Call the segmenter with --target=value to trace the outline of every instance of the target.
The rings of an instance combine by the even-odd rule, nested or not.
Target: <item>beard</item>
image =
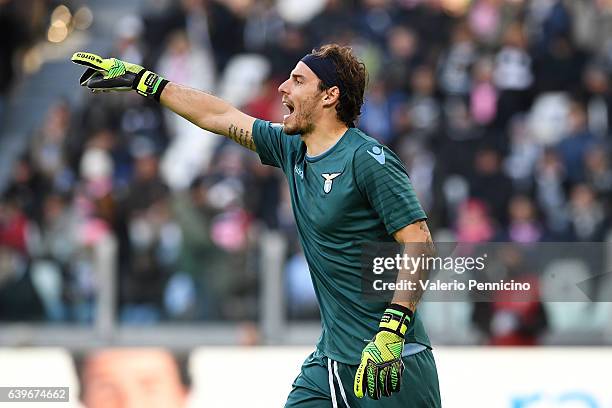
[[[287,118],[289,120],[283,122],[283,131],[289,135],[300,135],[304,136],[310,133],[315,129],[315,125],[313,117],[316,104],[315,98],[312,98],[305,101],[299,109],[295,109],[293,113]]]
[[[283,129],[286,134],[291,135],[298,135],[298,134],[303,136],[308,134],[312,132],[315,128],[314,123],[310,122],[305,123],[301,123],[296,120],[292,120],[294,121],[283,125]]]

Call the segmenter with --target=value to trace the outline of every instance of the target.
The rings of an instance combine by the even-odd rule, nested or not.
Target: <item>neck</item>
[[[335,119],[331,121],[321,120],[312,131],[305,135],[302,135],[302,139],[306,145],[307,149],[307,154],[310,156],[316,156],[326,151],[337,143],[340,138],[344,135],[348,128],[345,124]]]

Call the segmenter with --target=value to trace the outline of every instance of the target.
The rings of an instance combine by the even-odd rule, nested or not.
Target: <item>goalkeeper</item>
[[[434,251],[425,215],[417,199],[404,166],[394,153],[353,126],[362,106],[367,73],[364,65],[355,58],[350,48],[332,44],[323,46],[302,58],[278,90],[287,111],[282,124],[273,124],[247,115],[215,96],[171,82],[142,67],[112,58],[106,59],[84,52],[74,53],[72,61],[87,67],[80,84],[94,91],[133,90],[146,97],[152,98],[201,128],[223,135],[258,154],[263,164],[279,167],[287,177],[298,231],[321,310],[322,332],[315,351],[306,359],[287,399],[285,408],[370,407],[436,408],[440,406],[437,374],[430,343],[416,309],[421,293],[396,291],[391,302],[364,303],[361,294],[361,244],[378,241],[422,244],[427,251]],[[263,378],[262,392],[266,385]]]

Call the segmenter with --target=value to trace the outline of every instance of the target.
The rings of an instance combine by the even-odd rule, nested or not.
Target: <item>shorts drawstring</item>
[[[350,408],[350,407],[347,400],[344,388],[341,381],[340,377],[338,373],[338,365],[337,361],[333,361],[334,369],[334,373],[338,381],[339,386],[341,394],[341,395],[346,406],[346,408]]]
[[[332,402],[333,408],[338,408],[336,397],[334,382],[334,380],[332,372],[332,360],[328,358],[328,377],[329,383]]]
[[[338,382],[339,387],[342,399],[346,407],[346,408],[350,408],[350,405],[348,403],[345,392],[342,382],[338,373],[338,365],[337,361],[333,361],[328,357],[328,377],[333,408],[338,408],[338,406],[334,382],[334,375]]]

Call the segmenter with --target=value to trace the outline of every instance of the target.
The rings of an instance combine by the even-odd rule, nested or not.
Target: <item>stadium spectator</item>
[[[52,321],[68,320],[70,305],[68,301],[73,283],[71,279],[74,275],[74,269],[78,255],[78,220],[70,207],[70,198],[54,191],[45,197],[43,204],[43,213],[39,226],[35,246],[31,252],[33,258],[32,269],[33,280],[40,283],[37,287],[45,308],[47,318]]]
[[[497,113],[496,111],[497,105],[498,93],[493,83],[493,62],[487,57],[483,55],[475,64],[473,70],[473,80],[470,91],[470,110],[475,122],[479,125],[489,125],[494,119]]]
[[[521,243],[525,244],[538,242],[544,239],[545,232],[541,224],[534,204],[529,196],[521,195],[517,195],[511,198],[508,208],[509,216],[508,228],[506,234],[509,241]]]
[[[498,152],[491,148],[483,148],[476,153],[474,175],[470,178],[471,196],[480,199],[488,206],[491,216],[502,225],[507,225],[507,205],[513,192],[512,182],[502,169],[500,156]]]
[[[586,175],[585,177],[586,181],[596,193],[598,200],[601,200],[604,205],[607,206],[607,214],[610,214],[610,206],[612,198],[612,169],[610,166],[610,154],[609,149],[596,146],[587,152],[585,159]]]
[[[382,63],[381,72],[384,72],[385,82],[389,89],[399,92],[406,93],[409,89],[410,84],[409,79],[413,68],[422,62],[422,56],[419,47],[418,34],[412,30],[402,25],[397,25],[390,30],[387,36],[386,53],[385,57]]]
[[[599,64],[592,64],[583,70],[583,88],[581,91],[581,99],[586,108],[588,119],[588,130],[601,139],[605,139],[611,129],[612,123],[612,92],[610,92],[610,81],[607,73]]]
[[[456,235],[456,242],[469,243],[478,243],[491,241],[497,233],[497,228],[492,220],[484,203],[476,199],[472,199],[460,205],[457,216]]]
[[[502,46],[497,53],[495,57],[494,81],[500,92],[497,110],[496,125],[497,129],[504,129],[510,119],[514,114],[527,111],[530,105],[529,94],[534,80],[532,68],[532,58],[527,51],[528,45],[524,32],[524,28],[520,23],[516,22],[507,27],[504,33]]]
[[[454,29],[449,43],[445,52],[441,57],[439,61],[440,69],[439,80],[441,90],[448,95],[456,95],[463,96],[467,95],[472,84],[472,76],[470,70],[477,57],[477,49],[472,34],[466,24],[460,23]]]
[[[567,220],[565,211],[566,195],[564,182],[565,178],[565,169],[562,164],[558,154],[552,149],[546,149],[539,158],[534,172],[536,201],[543,212],[546,225],[556,239],[562,240],[567,227]]]
[[[0,320],[14,321],[29,320],[38,320],[43,317],[42,304],[33,287],[28,268],[30,261],[28,257],[30,228],[31,222],[23,211],[17,195],[9,190],[0,202]]]
[[[605,239],[605,233],[608,226],[608,220],[601,203],[596,200],[595,192],[588,185],[582,184],[577,184],[572,188],[568,205],[569,227],[569,237],[572,241],[595,242],[599,242]]]
[[[364,104],[362,111],[362,115],[360,118],[360,124],[363,129],[382,143],[388,144],[392,143],[395,135],[392,122],[393,114],[393,108],[392,103],[387,93],[385,83],[380,80],[376,80],[372,85],[370,89],[370,96]]]
[[[548,318],[542,303],[538,300],[539,290],[538,277],[533,272],[525,250],[516,247],[506,246],[501,251],[499,258],[502,265],[502,272],[505,279],[513,278],[522,282],[529,282],[531,286],[530,292],[519,294],[512,291],[501,291],[494,294],[488,302],[475,302],[472,318],[475,325],[486,335],[484,339],[485,344],[497,346],[532,346],[537,344],[540,336],[544,333],[548,326]],[[517,302],[517,296],[524,296],[521,300]]]
[[[588,130],[587,123],[587,118],[584,106],[578,102],[573,102],[570,107],[568,129],[567,133],[559,143],[557,147],[559,154],[566,172],[567,182],[572,183],[584,182],[584,176],[585,169],[584,160],[587,152],[594,147],[596,140],[593,134]]]

